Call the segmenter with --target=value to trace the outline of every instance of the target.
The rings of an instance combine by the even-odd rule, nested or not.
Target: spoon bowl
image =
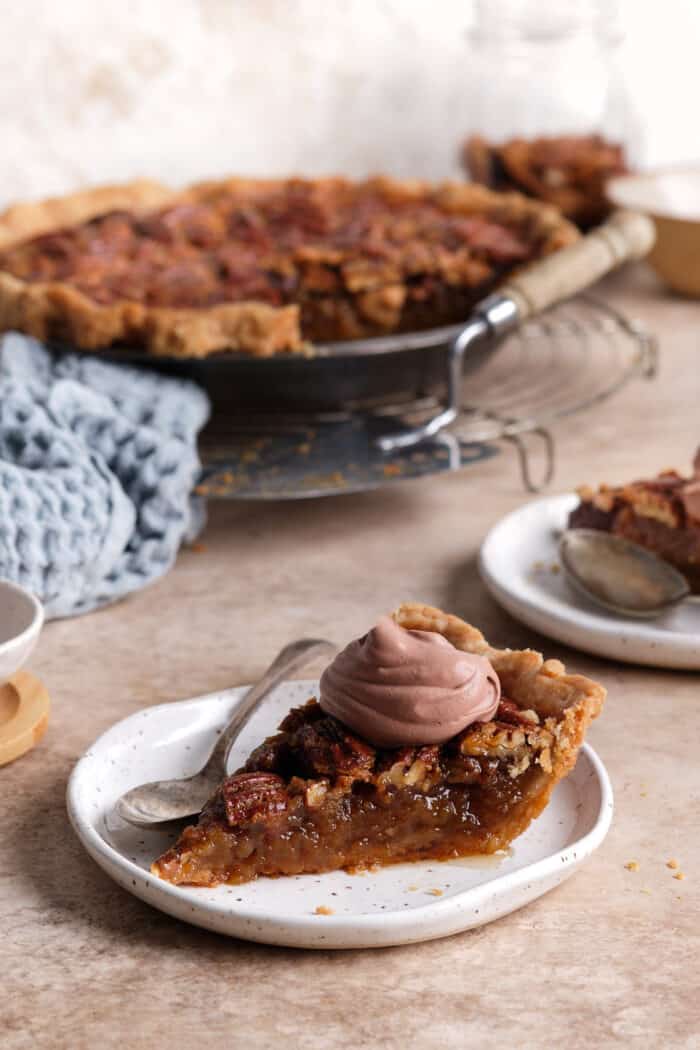
[[[619,615],[647,619],[654,619],[690,596],[690,588],[686,579],[676,568],[645,548],[622,537],[604,531],[591,529],[569,529],[562,534],[559,544],[560,558],[568,580],[577,590],[594,603]]]

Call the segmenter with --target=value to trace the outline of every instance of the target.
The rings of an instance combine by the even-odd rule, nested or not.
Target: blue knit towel
[[[0,576],[25,586],[42,600],[48,617],[71,616],[114,601],[156,579],[170,568],[183,541],[193,539],[204,523],[203,503],[191,494],[200,468],[195,441],[210,412],[207,397],[193,384],[75,354],[54,356],[37,341],[13,332],[0,338]]]

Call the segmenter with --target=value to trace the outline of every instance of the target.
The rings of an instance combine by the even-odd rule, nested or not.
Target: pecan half
[[[376,754],[372,747],[350,734],[342,724],[330,716],[326,716],[310,724],[303,724],[290,736],[289,748],[295,762],[307,775],[315,777],[350,777],[354,779],[366,779],[371,776]]]
[[[221,792],[227,823],[231,826],[253,821],[266,821],[275,816],[281,815],[287,808],[288,797],[284,782],[280,777],[274,774],[259,772],[238,773],[224,781]]]
[[[418,748],[404,748],[384,754],[382,758],[382,771],[379,779],[383,787],[391,786],[397,788],[412,787],[421,792],[427,792],[443,779],[444,774],[440,764],[440,751],[436,745],[428,745]]]

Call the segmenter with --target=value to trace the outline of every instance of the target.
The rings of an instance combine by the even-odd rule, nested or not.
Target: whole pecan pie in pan
[[[573,768],[588,725],[601,711],[606,690],[586,677],[567,674],[562,664],[532,651],[495,650],[478,630],[461,620],[426,605],[404,604],[394,614],[394,621],[408,630],[439,633],[458,650],[487,657],[499,677],[503,694],[493,720],[473,723],[443,744],[392,749],[375,748],[324,711],[315,699],[289,713],[276,733],[254,750],[241,770],[225,779],[203,811],[197,824],[186,828],[172,847],[153,863],[152,872],[171,883],[207,886],[244,882],[262,875],[279,876],[339,869],[360,870],[371,866],[426,859],[447,859],[503,849],[545,808],[555,784]]]
[[[465,320],[471,307],[511,271],[569,244],[578,234],[556,209],[524,197],[457,183],[432,184],[379,177],[358,183],[340,178],[268,180],[232,179],[198,184],[178,192],[148,181],[91,190],[37,204],[17,205],[0,215],[0,330],[17,329],[37,337],[94,350],[122,344],[170,357],[200,357],[230,349],[264,357],[285,352],[308,352],[313,342],[346,340],[435,327]]]

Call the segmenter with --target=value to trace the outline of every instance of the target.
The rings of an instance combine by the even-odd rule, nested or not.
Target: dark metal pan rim
[[[280,365],[307,365],[313,361],[331,359],[351,359],[369,356],[377,356],[444,347],[464,328],[465,322],[420,331],[395,333],[390,335],[362,339],[331,342],[312,346],[308,352],[283,352],[268,356],[261,356],[235,351],[228,351],[212,354],[206,357],[186,356],[179,357],[149,353],[136,347],[119,344],[97,351],[68,345],[52,340],[53,347],[64,352],[76,352],[136,363],[147,363],[153,366],[170,364],[203,366],[218,365],[252,364],[273,368]]]

